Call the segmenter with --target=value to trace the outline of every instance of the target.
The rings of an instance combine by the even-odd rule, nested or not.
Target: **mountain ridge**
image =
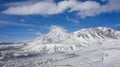
[[[53,50],[52,51],[52,52],[56,52],[55,48],[56,49],[58,49],[56,50],[62,52],[67,51],[76,50],[84,46],[89,46],[93,44],[102,44],[103,41],[107,41],[113,39],[119,39],[120,37],[120,31],[115,30],[111,28],[104,27],[90,28],[83,29],[76,31],[72,33],[68,33],[67,30],[64,29],[64,28],[57,26],[53,26],[50,28],[50,32],[49,32],[46,34],[37,38],[30,42],[26,43],[28,45],[23,48],[31,51],[33,50],[38,51],[48,50],[49,51]]]

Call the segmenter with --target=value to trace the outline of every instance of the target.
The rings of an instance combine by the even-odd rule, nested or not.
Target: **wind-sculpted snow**
[[[109,28],[102,27],[94,28],[83,29],[76,31],[72,33],[68,33],[67,31],[62,28],[58,27],[54,26],[56,27],[52,27],[49,33],[37,38],[32,41],[20,46],[14,46],[11,48],[8,46],[1,46],[0,49],[0,67],[120,67],[120,31],[117,31],[113,29]],[[11,49],[6,49],[9,48]],[[4,47],[6,48],[3,48]]]

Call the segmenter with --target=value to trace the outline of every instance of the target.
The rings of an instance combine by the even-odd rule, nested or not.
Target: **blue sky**
[[[70,32],[72,32],[78,30],[82,28],[91,28],[103,26],[101,27],[107,27],[116,28],[120,26],[120,0],[0,0],[0,42],[15,42],[28,41],[39,36],[48,32],[50,27],[53,25],[56,25],[61,26],[65,28]]]

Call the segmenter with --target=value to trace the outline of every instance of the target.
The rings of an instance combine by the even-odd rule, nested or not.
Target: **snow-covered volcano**
[[[103,41],[106,42],[112,40],[120,39],[120,31],[115,30],[111,28],[102,27],[92,28],[87,28],[81,29],[77,31],[70,33],[66,32],[68,31],[63,28],[58,26],[53,26],[50,28],[50,32],[35,39],[34,40],[27,43],[26,44],[23,49],[29,51],[45,52],[59,52],[74,51],[81,49],[83,47],[91,46],[96,45],[102,45]]]

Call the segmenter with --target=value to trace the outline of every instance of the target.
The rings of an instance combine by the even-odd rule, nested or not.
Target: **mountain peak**
[[[59,26],[53,25],[52,27],[51,25],[50,32],[43,37],[44,41],[44,43],[61,43],[59,42],[63,41],[69,37],[68,33],[66,32],[68,31],[63,28]]]
[[[78,37],[89,40],[90,39],[96,40],[97,39],[111,38],[114,38],[112,39],[116,38],[115,39],[118,38],[120,37],[120,32],[111,28],[103,27],[99,27],[95,28],[88,28],[79,30],[75,32],[73,32],[73,35],[77,37]]]
[[[112,28],[104,27],[99,27],[95,28],[103,31],[114,30]]]
[[[66,30],[62,27],[54,25],[53,24],[50,28],[50,32],[59,32],[57,33],[63,32],[67,33],[67,30]]]

